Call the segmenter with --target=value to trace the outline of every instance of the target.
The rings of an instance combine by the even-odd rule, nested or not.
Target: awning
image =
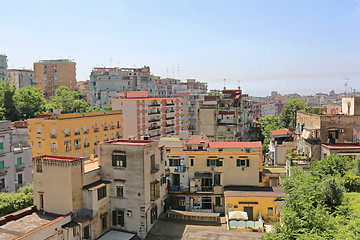
[[[302,138],[307,139],[310,137],[311,133],[311,131],[304,129],[301,135]]]
[[[195,172],[194,174],[194,178],[197,179],[201,178],[208,179],[212,179],[212,173],[206,172]]]
[[[247,212],[239,211],[232,211],[230,212],[229,213],[229,220],[248,220],[248,216]]]

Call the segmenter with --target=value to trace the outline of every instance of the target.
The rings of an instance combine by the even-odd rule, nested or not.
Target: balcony
[[[174,106],[176,104],[172,102],[171,103],[167,103],[166,106]]]
[[[162,127],[160,126],[152,126],[148,128],[149,131],[159,129]]]
[[[90,145],[90,143],[84,143],[84,147],[89,147]]]
[[[156,134],[154,135],[150,135],[150,138],[154,138],[162,135],[160,134]]]
[[[80,149],[82,147],[80,145],[76,145],[75,148],[76,149]]]
[[[174,113],[176,111],[174,110],[167,110],[166,113]]]
[[[99,141],[95,141],[94,144],[94,145],[98,145]]]
[[[71,136],[71,134],[69,133],[65,133],[64,136],[67,137]]]
[[[5,176],[7,174],[8,170],[6,169],[0,169],[0,176]]]
[[[152,103],[147,106],[149,107],[160,107],[160,104],[158,103]]]
[[[154,118],[147,121],[150,123],[153,122],[157,122],[161,120],[159,119]]]
[[[170,134],[175,133],[175,130],[170,131],[166,132],[166,134]]]
[[[94,128],[94,132],[99,132],[99,128],[95,127],[97,128]]]
[[[161,114],[160,111],[155,111],[157,112],[149,112],[148,115],[152,115]]]
[[[197,186],[197,192],[213,192],[213,186]]]
[[[121,128],[121,126],[119,125],[116,126],[117,128]]]
[[[88,134],[89,132],[89,130],[84,130],[84,134]]]
[[[151,174],[155,173],[159,171],[159,164],[152,164],[150,168],[150,172]]]
[[[113,130],[115,127],[114,126],[110,126],[110,130]]]
[[[166,128],[167,127],[175,126],[175,124],[173,123],[171,124],[166,124]]]
[[[56,134],[50,134],[50,138],[56,138]]]
[[[175,117],[173,116],[171,117],[166,117],[166,121],[167,120],[175,119]]]
[[[25,169],[25,165],[23,164],[19,165],[17,165],[15,166],[16,170],[16,172],[19,172],[24,170]]]
[[[80,135],[80,133],[81,132],[77,131],[76,130],[75,135]]]

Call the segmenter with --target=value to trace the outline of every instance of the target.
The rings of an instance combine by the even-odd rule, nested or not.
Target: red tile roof
[[[360,145],[359,144],[351,143],[345,143],[329,144],[324,143],[321,145],[329,149],[360,149]]]
[[[271,135],[284,135],[291,134],[292,132],[292,131],[286,128],[282,129],[281,129],[270,131]]]
[[[83,158],[73,157],[63,156],[47,155],[40,155],[42,156],[38,156],[33,159],[40,160],[40,159],[45,160],[59,161],[66,162],[71,162],[83,160]]]
[[[209,148],[262,148],[262,144],[261,141],[258,141],[254,142],[209,142]]]

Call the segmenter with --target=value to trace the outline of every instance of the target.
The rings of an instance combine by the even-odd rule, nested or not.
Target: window
[[[126,167],[126,155],[123,153],[118,153],[114,152],[112,156],[112,166]]]
[[[112,225],[114,226],[118,226],[123,227],[124,225],[124,210],[116,210],[112,211]]]
[[[198,150],[203,150],[203,146],[198,146]]]
[[[273,207],[268,207],[268,216],[273,216]]]
[[[44,207],[44,194],[42,193],[39,194],[40,205],[40,209],[43,209]]]
[[[22,157],[18,157],[17,160],[17,165],[21,165],[22,163]]]
[[[102,230],[105,230],[107,227],[107,214],[105,214],[101,216],[102,228]]]
[[[0,161],[0,169],[4,169],[4,161]]]
[[[207,159],[207,166],[215,166],[216,164],[217,159],[213,158],[214,159]]]
[[[194,159],[192,157],[190,160],[190,165],[193,166],[194,166]]]
[[[219,174],[214,174],[214,185],[216,186],[220,186],[221,184],[221,175]]]
[[[41,129],[39,128],[37,128],[37,134],[41,134]]]
[[[221,197],[215,197],[215,206],[221,206]]]
[[[240,166],[243,167],[249,167],[249,159],[237,159],[237,166],[240,167]]]
[[[106,197],[107,193],[106,192],[106,185],[102,187],[98,189],[97,188],[98,200],[100,200]]]
[[[169,166],[180,166],[181,164],[181,160],[178,158],[174,159],[169,159]]]
[[[83,230],[83,235],[84,239],[89,239],[90,237],[90,226],[88,225],[84,227]]]
[[[151,201],[153,201],[157,200],[160,196],[160,182],[158,181],[156,181],[150,184]]]
[[[124,189],[123,188],[125,187],[121,186],[116,186],[116,197],[123,198],[124,196],[124,190],[123,192]]]
[[[68,141],[63,142],[65,143],[65,149],[66,151],[70,151],[71,149],[71,141],[70,140]]]
[[[81,144],[80,143],[81,139],[75,139],[74,141],[75,149],[77,149],[81,148]]]
[[[40,142],[38,142],[38,149],[41,149],[42,147],[42,143]]]
[[[41,164],[37,164],[36,166],[36,170],[38,173],[42,173],[42,165]]]
[[[151,224],[153,224],[157,218],[157,205],[155,205],[151,210],[150,215],[151,213]]]
[[[18,174],[18,184],[22,184],[23,182],[23,178],[22,174]]]
[[[4,149],[3,148],[3,142],[1,142],[0,145],[0,150]]]
[[[52,143],[51,146],[51,152],[56,152],[56,143]]]

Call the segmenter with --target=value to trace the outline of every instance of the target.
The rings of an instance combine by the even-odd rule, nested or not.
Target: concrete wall
[[[211,141],[215,141],[216,135],[216,133],[215,128],[217,123],[216,120],[216,109],[207,109],[203,108],[205,109],[199,109],[199,117],[198,122],[199,120],[198,128],[199,126],[198,133],[198,134],[202,134],[206,135],[209,139]]]

